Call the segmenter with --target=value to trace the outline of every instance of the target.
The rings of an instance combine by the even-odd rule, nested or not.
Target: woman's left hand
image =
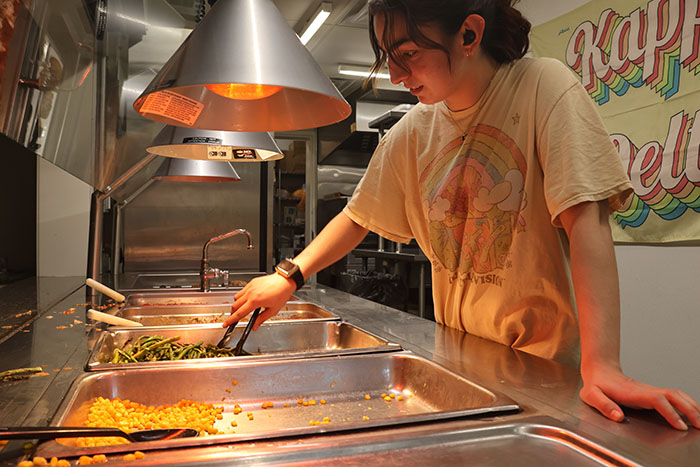
[[[584,402],[601,412],[606,417],[614,421],[620,422],[624,420],[623,412],[619,404],[636,409],[652,409],[657,411],[667,420],[670,425],[679,430],[688,430],[688,425],[681,419],[681,414],[685,415],[690,422],[695,428],[700,429],[700,405],[684,392],[679,390],[659,388],[637,381],[624,375],[619,368],[599,366],[582,371],[584,385],[580,392],[580,396]]]

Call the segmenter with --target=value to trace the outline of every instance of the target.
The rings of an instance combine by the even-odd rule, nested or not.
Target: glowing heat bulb
[[[271,96],[282,90],[281,86],[254,84],[230,83],[226,83],[224,84],[206,84],[206,88],[213,92],[226,98],[242,100],[254,100],[266,98]]]

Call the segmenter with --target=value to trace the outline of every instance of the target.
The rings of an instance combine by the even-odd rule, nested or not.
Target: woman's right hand
[[[293,280],[285,278],[276,273],[268,275],[254,278],[240,291],[234,297],[231,314],[223,323],[223,327],[227,327],[234,322],[238,321],[246,316],[257,308],[261,308],[261,312],[252,330],[257,330],[261,323],[273,316],[285,305],[295,290],[296,286]]]
[[[299,267],[304,276],[307,280],[311,275],[341,259],[360,243],[369,231],[352,220],[342,211],[333,218],[311,243],[298,255],[293,260]],[[235,295],[231,315],[223,322],[223,327],[227,327],[234,322],[243,318],[257,308],[261,308],[261,312],[253,328],[256,331],[260,324],[274,315],[284,306],[296,289],[294,280],[286,278],[277,273],[273,274],[254,278],[239,292]]]

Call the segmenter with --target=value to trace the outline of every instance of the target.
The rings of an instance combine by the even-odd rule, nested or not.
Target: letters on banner
[[[630,0],[614,2],[614,7],[602,0],[593,0],[576,10],[533,29],[532,38],[533,55],[558,58],[580,77],[581,82],[598,107],[635,189],[635,195],[613,216],[615,240],[623,242],[663,242],[696,240],[700,238],[700,0]]]

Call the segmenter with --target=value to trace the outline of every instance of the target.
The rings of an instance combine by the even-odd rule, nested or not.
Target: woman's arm
[[[620,334],[620,310],[619,287],[614,248],[608,219],[609,213],[606,201],[581,203],[565,211],[559,216],[569,238],[572,276],[578,311],[581,342],[581,373],[584,385],[579,394],[584,401],[612,420],[622,422],[624,415],[618,403],[632,408],[655,409],[676,429],[686,430],[687,426],[678,413],[684,414],[695,427],[700,429],[700,405],[682,391],[658,388],[639,382],[622,374],[619,360]]]
[[[357,246],[367,234],[368,230],[351,220],[348,216],[341,212],[327,224],[319,234],[293,261],[300,266],[304,279],[339,260]],[[228,326],[235,321],[239,320],[257,308],[264,308],[255,325],[254,330],[264,321],[277,313],[285,304],[294,291],[296,286],[293,280],[285,278],[277,273],[252,279],[240,292],[236,293],[231,315],[223,322],[224,327]]]

